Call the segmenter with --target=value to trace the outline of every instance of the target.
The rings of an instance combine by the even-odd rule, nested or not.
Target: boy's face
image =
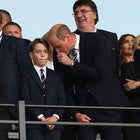
[[[35,65],[39,66],[40,67],[46,66],[45,65],[48,59],[48,50],[43,44],[39,43],[37,43],[34,48],[33,52],[30,52],[30,57]]]

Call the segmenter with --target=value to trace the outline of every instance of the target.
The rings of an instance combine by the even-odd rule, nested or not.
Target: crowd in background
[[[140,107],[140,35],[136,36],[130,33],[122,34],[119,39],[116,33],[99,29],[96,25],[99,20],[98,10],[96,4],[91,0],[76,0],[73,6],[73,13],[77,29],[72,32],[66,24],[55,24],[41,37],[37,37],[31,41],[28,39],[22,38],[22,29],[19,24],[13,21],[9,12],[3,9],[0,9],[0,103],[4,103],[17,104],[19,100],[24,100],[26,104],[51,105],[93,106],[126,107]],[[31,124],[27,126],[27,140],[95,140],[98,133],[101,140],[139,140],[140,138],[139,127],[127,127],[105,126],[91,126],[85,125],[81,126],[67,125],[62,126],[50,124],[42,125],[35,125]],[[66,121],[67,122],[86,122],[129,123],[140,123],[140,114],[139,110],[123,110],[91,109],[64,109],[54,108],[50,109],[42,108],[31,108],[26,110],[26,119],[29,120],[48,122]],[[4,120],[9,119],[14,120],[18,118],[17,112],[17,108],[0,108],[0,119]],[[8,140],[7,132],[11,130],[11,125],[5,124],[0,124],[0,136],[2,140]],[[18,128],[16,124],[11,124],[16,126]]]

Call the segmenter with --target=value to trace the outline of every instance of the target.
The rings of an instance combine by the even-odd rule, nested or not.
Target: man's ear
[[[70,39],[70,34],[65,34],[64,40],[67,41],[71,40]]]
[[[94,11],[93,13],[93,17],[95,21],[97,19],[97,15]]]
[[[34,64],[33,57],[33,52],[29,52],[29,56],[33,64]]]
[[[33,57],[33,53],[31,52],[29,52],[29,55],[32,60]]]

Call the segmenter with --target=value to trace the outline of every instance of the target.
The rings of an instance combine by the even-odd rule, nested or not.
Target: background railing
[[[18,103],[19,119],[17,120],[0,120],[0,124],[1,123],[7,124],[5,123],[14,124],[19,124],[19,140],[26,140],[26,124],[49,124],[66,125],[83,125],[100,126],[112,126],[131,127],[140,127],[140,124],[136,123],[118,123],[98,122],[91,122],[87,123],[79,122],[63,122],[65,121],[57,122],[49,122],[33,121],[26,121],[25,118],[25,109],[26,107],[39,108],[66,108],[64,109],[73,108],[90,109],[100,109],[105,110],[103,109],[118,110],[140,110],[140,108],[136,107],[109,107],[93,106],[64,106],[48,105],[28,105],[23,101],[19,101]],[[0,107],[14,107],[18,105],[10,104],[0,104]]]

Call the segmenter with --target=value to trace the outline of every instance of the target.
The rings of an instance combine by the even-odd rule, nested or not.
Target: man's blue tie
[[[69,55],[68,55],[71,59],[75,61],[77,57],[77,54],[76,49],[72,49],[71,51],[70,49]]]

